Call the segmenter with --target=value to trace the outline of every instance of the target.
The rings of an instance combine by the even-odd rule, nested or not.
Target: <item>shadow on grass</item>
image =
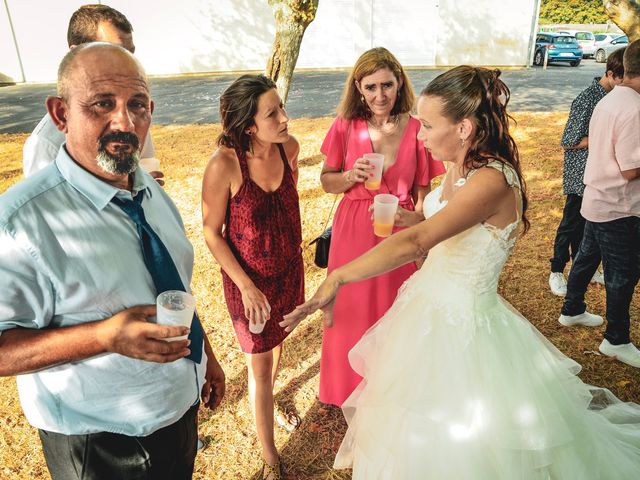
[[[311,349],[315,351],[321,349],[321,337],[316,330],[317,326],[310,322],[306,322],[303,326],[298,327],[295,337],[290,336],[283,342],[283,354],[280,361],[280,372],[284,369],[296,369],[305,357],[305,351]],[[227,379],[223,408],[229,408],[238,403],[247,395],[248,375],[245,365],[236,376],[231,379]],[[305,383],[319,373],[319,360],[309,367],[301,374],[290,380],[277,395],[277,400],[282,405],[288,408],[292,408],[287,399],[294,397],[297,390]],[[214,413],[206,409],[204,413],[199,420],[202,423],[207,421]]]
[[[299,160],[298,162],[298,166],[301,167],[305,167],[314,166],[318,164],[323,162],[324,158],[324,154],[317,154],[319,155],[315,155]]]
[[[18,177],[22,175],[22,169],[18,168],[19,169],[12,169],[4,171],[0,171],[0,178],[4,180],[12,179]]]
[[[286,444],[281,450],[280,454],[285,468],[285,479],[303,479],[307,480],[318,479],[342,479],[346,480],[351,478],[351,470],[333,470],[333,460],[346,431],[347,426],[341,410],[337,407],[316,401],[307,412],[299,429],[292,433]],[[251,476],[251,480],[260,480],[262,471],[258,470]],[[313,458],[313,462],[308,461]]]

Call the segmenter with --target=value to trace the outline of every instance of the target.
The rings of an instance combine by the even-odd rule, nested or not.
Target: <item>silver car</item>
[[[596,49],[600,46],[607,44],[614,39],[624,34],[620,33],[616,32],[617,33],[598,33],[594,34],[595,40],[595,45]]]
[[[629,43],[627,35],[623,35],[618,37],[603,45],[598,46],[595,53],[595,61],[600,63],[604,63],[607,59],[610,54],[615,51],[622,48],[626,47]]]

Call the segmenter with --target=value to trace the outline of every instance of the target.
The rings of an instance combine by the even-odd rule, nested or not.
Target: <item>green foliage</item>
[[[575,24],[606,23],[609,19],[605,11],[602,0],[541,0],[539,19],[539,24]]]

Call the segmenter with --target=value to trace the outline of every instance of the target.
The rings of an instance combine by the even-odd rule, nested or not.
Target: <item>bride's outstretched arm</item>
[[[342,285],[363,280],[389,271],[423,256],[438,243],[496,215],[502,207],[513,195],[501,172],[491,168],[484,168],[477,172],[443,209],[428,219],[412,227],[394,234],[366,253],[347,264],[331,272],[320,286],[312,298],[284,317],[280,325],[288,331],[293,330],[301,320],[318,309],[322,309],[327,327],[332,325],[332,307],[338,290]]]

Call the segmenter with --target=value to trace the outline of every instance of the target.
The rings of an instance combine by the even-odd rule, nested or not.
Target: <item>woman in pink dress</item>
[[[409,114],[416,100],[410,82],[396,58],[385,48],[374,48],[361,55],[348,78],[336,118],[320,149],[326,157],[321,176],[322,187],[327,193],[344,194],[338,206],[333,222],[333,231],[329,257],[328,272],[345,264],[377,245],[383,239],[374,235],[369,209],[377,193],[390,193],[398,197],[402,215],[398,215],[394,231],[424,218],[420,213],[423,200],[430,189],[430,179],[445,172],[442,163],[433,160],[416,137],[421,124]],[[361,377],[352,370],[347,357],[349,351],[363,335],[390,307],[402,283],[416,271],[416,264],[410,263],[381,276],[343,287],[338,296],[334,309],[334,328],[324,330],[320,371],[320,389],[319,398],[321,402],[340,406],[360,382]],[[367,153],[380,153],[385,157],[380,191],[371,191],[364,188],[364,182],[369,176],[371,167],[362,156]]]

